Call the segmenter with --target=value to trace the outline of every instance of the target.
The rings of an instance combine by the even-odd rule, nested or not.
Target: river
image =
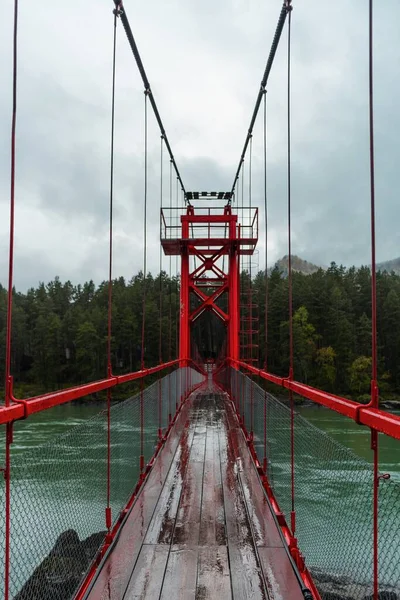
[[[340,443],[350,449],[357,455],[369,462],[372,462],[372,453],[370,449],[370,433],[368,429],[357,424],[338,413],[329,410],[323,407],[313,406],[305,406],[297,408],[297,412],[313,424],[327,433]],[[379,443],[380,471],[383,473],[389,473],[392,479],[400,482],[400,441],[391,438],[385,435],[379,434]],[[396,412],[400,415],[400,411]]]

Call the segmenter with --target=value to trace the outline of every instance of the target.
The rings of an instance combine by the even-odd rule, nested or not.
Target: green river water
[[[309,406],[297,408],[297,412],[313,424],[327,433],[340,443],[352,450],[357,455],[370,463],[372,460],[372,453],[370,449],[370,432],[365,428],[360,426],[339,414],[322,407]],[[400,482],[400,442],[382,434],[379,438],[380,468],[381,472],[386,472],[390,473],[392,479]],[[396,414],[400,414],[399,410]]]

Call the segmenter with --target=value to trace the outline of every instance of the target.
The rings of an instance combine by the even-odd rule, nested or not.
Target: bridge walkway
[[[104,558],[99,572],[87,594],[86,598],[106,600],[161,599],[165,600],[190,599],[245,599],[302,600],[303,596],[276,523],[271,512],[232,405],[227,396],[208,383],[192,394],[181,410],[173,428],[121,530],[117,541]]]

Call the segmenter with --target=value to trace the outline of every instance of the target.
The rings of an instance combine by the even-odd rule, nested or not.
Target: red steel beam
[[[94,393],[114,387],[121,384],[140,379],[168,368],[178,365],[181,362],[177,359],[153,367],[124,375],[116,376],[93,382],[29,398],[23,400],[12,397],[12,403],[9,407],[0,407],[0,425],[24,418],[30,415],[83,397]]]
[[[231,221],[237,222],[237,215],[227,214],[226,213],[222,215],[215,214],[207,215],[185,215],[181,216],[182,223],[186,222],[195,224],[198,223],[228,223]]]
[[[314,402],[337,412],[353,420],[359,424],[366,426],[391,437],[400,440],[400,417],[386,412],[376,408],[372,408],[356,402],[318,389],[299,382],[283,378],[252,366],[244,362],[228,359],[228,363],[237,368],[242,368],[274,384],[289,390]]]

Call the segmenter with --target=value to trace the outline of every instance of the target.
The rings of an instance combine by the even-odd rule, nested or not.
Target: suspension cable
[[[145,333],[146,311],[146,284],[147,262],[147,186],[148,170],[147,166],[148,154],[148,113],[147,106],[148,92],[145,90],[144,117],[144,203],[143,226],[143,293],[142,316],[141,352],[141,369],[144,370],[145,364],[144,354],[145,352]],[[142,376],[141,381],[140,406],[140,472],[143,476],[144,466],[144,379]]]
[[[119,7],[121,19],[129,43],[141,76],[144,85],[145,91],[148,95],[155,116],[162,136],[163,136],[170,158],[183,192],[185,193],[186,191],[169,142],[166,132],[157,107],[153,93],[136,44],[129,22],[126,11],[120,0],[113,0],[116,6]]]
[[[176,265],[175,269],[176,273],[175,298],[175,319],[176,325],[175,338],[176,350],[175,357],[178,358],[179,354],[179,316],[180,298],[179,294],[180,286],[178,281],[179,259],[177,254],[176,257]],[[183,402],[184,396],[184,386],[187,382],[187,369],[185,364],[185,369],[179,368],[180,378],[180,392],[181,396],[180,401]],[[179,182],[178,178],[176,178],[176,209],[179,215],[179,188],[178,184]],[[176,400],[175,413],[178,408],[178,394]],[[178,224],[179,222],[179,217],[178,218]]]
[[[290,70],[291,56],[291,13],[289,13],[288,26],[287,73],[287,194],[288,202],[287,206],[288,214],[288,276],[289,298],[289,350],[290,354],[289,373],[290,378],[293,378],[294,365],[293,342],[293,309],[292,286],[292,251],[291,228],[291,106],[290,102],[291,86],[291,74]]]
[[[169,259],[169,361],[173,360],[172,359],[172,257],[170,254]],[[169,180],[170,219],[172,224],[172,162],[170,159]],[[169,377],[168,409],[169,417],[169,422],[170,424],[172,419],[171,404],[171,377]]]
[[[267,371],[268,367],[268,283],[268,213],[267,190],[267,95],[264,89],[263,116],[263,147],[264,169],[264,210],[265,232],[265,301],[264,305],[265,315],[264,319],[265,331],[264,354],[264,370]],[[267,410],[268,394],[265,388],[264,395],[264,415],[264,437],[263,441],[264,451],[263,464],[264,472],[267,473]]]
[[[11,353],[12,319],[13,270],[14,266],[14,243],[15,221],[15,175],[16,153],[16,129],[17,107],[17,60],[18,38],[18,0],[14,0],[13,29],[13,65],[12,102],[11,147],[10,196],[9,254],[8,290],[7,299],[6,338],[5,383],[5,406],[7,407],[11,404],[12,398]],[[5,583],[4,592],[5,600],[9,599],[10,575],[10,536],[11,514],[11,491],[10,487],[11,471],[11,447],[13,432],[13,424],[8,422],[6,427],[5,454],[5,469],[3,473],[5,480],[5,545],[4,568]]]
[[[163,360],[162,351],[162,340],[163,318],[163,304],[162,300],[163,288],[162,261],[162,257],[163,251],[162,246],[160,243],[159,258],[159,364],[162,364]],[[160,370],[158,380],[158,399],[159,403],[158,418],[158,436],[160,441],[162,438],[162,375]],[[163,144],[164,140],[162,134],[160,140],[160,213],[163,205]]]
[[[263,94],[267,84],[270,73],[274,60],[287,15],[291,10],[291,0],[284,0],[279,17],[273,40],[263,76],[250,123],[248,131],[240,158],[236,173],[234,179],[231,191],[231,195],[233,196],[237,182],[239,178],[239,174],[242,167],[243,161],[246,154],[260,106]]]
[[[246,353],[245,348],[246,344],[245,321],[245,315],[243,310],[242,312],[240,322],[240,327],[242,331],[241,335],[242,345],[242,358],[245,359],[246,357]],[[243,223],[244,213],[244,159],[243,159],[241,171],[241,223]],[[243,278],[241,278],[241,273],[239,273],[240,291],[240,305],[243,305],[242,301],[244,298],[244,292],[243,288],[242,283],[244,283]],[[242,268],[244,266],[242,263]]]
[[[289,380],[293,379],[294,373],[293,328],[293,301],[292,278],[292,259],[291,255],[292,251],[291,242],[291,101],[290,103],[291,95],[291,11],[292,7],[289,4],[288,32],[287,53],[287,178],[288,186],[287,190],[288,222],[288,272],[289,306]],[[289,395],[290,399],[291,423],[291,525],[292,533],[294,536],[296,530],[295,515],[295,481],[294,448],[294,402],[293,393],[290,389]]]
[[[369,135],[370,139],[369,143],[370,161],[370,195],[371,227],[371,290],[372,312],[372,382],[373,386],[377,386],[378,371],[377,364],[377,318],[376,295],[376,262],[375,207],[375,191],[374,146],[374,119],[373,96],[373,0],[369,0]],[[373,400],[376,406],[378,405],[378,394],[375,390],[373,396]]]
[[[179,349],[179,330],[178,326],[179,320],[179,308],[180,304],[179,293],[179,287],[178,276],[179,264],[178,253],[176,256],[176,284],[175,288],[176,292],[176,307],[175,305],[176,318],[176,357],[178,357]],[[176,203],[177,211],[179,208],[179,194],[178,179],[176,179]]]
[[[112,329],[112,270],[113,248],[113,205],[114,183],[114,150],[115,128],[115,92],[116,70],[116,50],[117,28],[117,19],[119,15],[118,8],[114,9],[113,38],[112,80],[111,120],[110,159],[110,183],[109,206],[109,262],[108,285],[108,309],[107,342],[107,377],[112,377],[112,358],[111,351]],[[107,495],[106,518],[106,526],[109,533],[112,523],[110,502],[111,492],[111,387],[107,391]]]
[[[251,253],[249,256],[249,300],[249,338],[248,336],[249,349],[248,353],[249,359],[249,364],[253,365],[253,298],[252,275],[252,264],[253,256]],[[254,423],[254,391],[253,374],[251,374],[250,379],[251,379],[250,388],[250,437],[253,441]],[[249,208],[252,209],[252,158],[253,138],[251,135],[249,145]],[[251,218],[251,209],[250,211],[250,220]]]
[[[160,297],[159,304],[160,317],[159,336],[159,363],[162,364],[162,310],[163,306],[162,301],[163,283],[162,278],[162,257],[163,251],[162,246],[160,243],[159,262],[160,281],[159,288],[159,293]],[[160,210],[162,209],[163,203],[163,151],[164,139],[161,135],[160,152]]]
[[[110,182],[109,205],[109,261],[108,284],[108,318],[107,341],[107,374],[110,378],[112,374],[111,344],[112,330],[112,269],[113,247],[113,206],[114,184],[114,151],[115,129],[115,104],[116,70],[116,49],[117,29],[118,7],[114,11],[113,38],[112,80],[111,118],[110,160]]]
[[[17,52],[18,18],[18,0],[15,0],[14,5],[13,53],[13,75],[12,110],[11,141],[11,162],[10,185],[10,216],[9,239],[9,261],[8,284],[7,309],[6,338],[5,388],[6,392],[5,397],[5,406],[9,406],[11,402],[11,348],[12,326],[13,275],[14,273],[14,245],[15,223],[15,177],[16,155],[16,129],[17,107]]]
[[[378,369],[377,344],[377,309],[376,286],[376,237],[375,214],[375,176],[374,153],[374,102],[373,69],[373,0],[369,0],[369,43],[369,143],[370,165],[370,217],[371,239],[371,322],[372,333],[371,346],[372,361],[371,370],[371,398],[370,405],[375,408],[379,408]],[[373,600],[378,600],[379,594],[379,553],[378,520],[379,514],[378,510],[379,490],[379,457],[378,434],[377,430],[371,429],[371,446],[373,453]]]
[[[264,91],[263,122],[263,134],[264,174],[264,209],[265,231],[265,347],[264,368],[267,372],[268,362],[268,213],[267,190],[267,96],[266,91]]]

